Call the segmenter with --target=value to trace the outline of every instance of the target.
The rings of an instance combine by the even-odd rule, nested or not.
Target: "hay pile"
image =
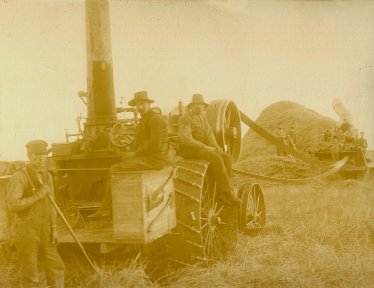
[[[264,109],[256,121],[256,123],[274,135],[280,122],[287,134],[292,126],[295,128],[296,138],[296,149],[301,152],[305,152],[308,145],[315,146],[319,135],[325,130],[335,128],[336,122],[330,118],[324,116],[295,102],[283,101],[272,104]],[[277,150],[275,146],[269,143],[252,130],[249,130],[243,138],[241,157],[237,166],[241,168],[255,173],[272,176],[291,178],[309,177],[316,173],[316,168],[296,159],[292,156],[282,157],[277,157]]]
[[[288,132],[292,125],[295,129],[297,141],[296,142],[296,148],[300,151],[305,151],[307,144],[312,144],[314,137],[318,137],[323,130],[335,128],[336,122],[330,118],[323,116],[315,111],[307,108],[295,102],[281,101],[273,104],[264,109],[256,121],[255,122],[274,135],[279,123],[281,123],[285,131]],[[276,147],[266,142],[263,138],[253,131],[249,130],[243,139],[242,151],[241,156],[241,160],[244,160],[254,156],[268,156],[276,154]]]

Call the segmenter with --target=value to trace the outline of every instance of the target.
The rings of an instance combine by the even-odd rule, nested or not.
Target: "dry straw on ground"
[[[267,184],[263,185],[267,207],[268,225],[262,232],[253,236],[240,235],[237,247],[237,252],[228,259],[209,268],[190,268],[169,287],[301,287],[374,287],[374,184],[373,178],[361,182],[349,180],[336,182],[330,181],[323,181],[305,185],[289,185]],[[104,279],[112,287],[159,287],[147,280],[135,254],[130,260],[125,258],[114,264],[109,261],[102,261]],[[99,287],[96,279],[92,272],[80,262],[75,265],[69,262],[66,287]],[[0,287],[16,287],[16,270],[14,266],[8,267],[2,263]]]

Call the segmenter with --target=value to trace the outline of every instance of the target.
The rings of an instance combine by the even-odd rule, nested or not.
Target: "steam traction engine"
[[[216,183],[208,162],[195,160],[178,160],[174,165],[158,171],[134,171],[113,173],[109,179],[108,170],[112,164],[121,160],[130,148],[138,118],[135,110],[131,108],[115,108],[108,2],[104,0],[86,0],[87,71],[87,93],[79,93],[87,106],[87,120],[77,134],[66,134],[67,142],[52,144],[52,155],[56,173],[56,198],[72,224],[80,242],[97,244],[103,254],[126,244],[141,244],[151,248],[157,243],[163,243],[161,257],[168,263],[179,265],[189,265],[193,263],[206,263],[224,256],[235,248],[238,226],[245,228],[257,228],[265,224],[265,209],[262,191],[257,184],[246,184],[238,192],[243,201],[241,207],[226,206],[215,199]],[[234,162],[239,158],[241,137],[240,114],[234,102],[225,100],[216,100],[211,103],[206,113],[220,146],[233,156]],[[111,182],[112,204],[113,213],[112,218],[96,221],[89,220],[85,216],[95,211],[99,206],[107,180]],[[176,113],[168,115],[170,139],[176,139],[177,120],[186,108],[180,103]],[[75,242],[67,230],[60,229],[60,242],[65,243]],[[148,267],[156,267],[160,261],[160,257],[151,257],[156,249],[149,249]],[[134,117],[117,120],[119,113],[128,115],[130,113]],[[68,142],[71,136],[78,137],[74,142]],[[172,140],[169,150],[173,150]]]

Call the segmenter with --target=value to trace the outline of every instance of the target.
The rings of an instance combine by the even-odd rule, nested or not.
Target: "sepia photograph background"
[[[194,93],[201,93],[207,102],[219,99],[233,100],[243,113],[255,121],[261,115],[257,123],[269,130],[277,127],[279,118],[289,120],[283,129],[297,128],[297,144],[318,138],[323,126],[331,128],[341,120],[332,107],[333,99],[339,99],[350,112],[354,126],[365,133],[370,151],[374,149],[374,1],[275,1],[207,0],[203,1],[151,0],[116,1],[109,0],[114,84],[116,106],[126,106],[135,92],[145,90],[165,115],[178,105],[179,98],[186,106]],[[300,161],[252,134],[243,137],[242,156],[233,168],[260,176],[252,178],[236,174],[230,178],[231,191],[242,199],[239,209],[239,233],[228,233],[234,250],[224,259],[209,261],[210,267],[193,265],[165,276],[163,287],[183,288],[188,287],[296,287],[374,287],[374,182],[372,161],[368,166],[364,153],[349,153],[351,163],[361,155],[365,166],[353,166],[361,177],[345,177],[336,173],[325,178],[327,172],[340,170],[348,157],[328,167],[322,162],[316,165]],[[49,144],[65,142],[65,133],[77,133],[77,116],[86,117],[86,106],[78,96],[80,91],[87,92],[87,74],[85,0],[0,0],[0,165],[7,161],[26,160],[25,143],[33,139],[45,139]],[[65,261],[65,287],[103,287],[101,280],[109,287],[134,287],[138,288],[161,287],[150,278],[139,251],[127,244],[112,252],[113,260],[107,255],[89,254],[98,266],[100,278],[93,272],[79,250],[60,241],[59,250]],[[0,243],[0,287],[18,287],[21,280],[14,253],[6,250],[7,239]],[[55,184],[62,199],[56,198],[69,213],[75,230],[96,227],[96,221],[76,221],[76,203],[64,202],[69,195],[69,178],[56,173]],[[2,198],[0,209],[0,227],[7,226],[6,201]],[[208,231],[226,227],[217,212]],[[192,220],[203,224],[203,217],[196,219],[189,205],[181,205],[175,208],[190,214]],[[88,237],[100,234],[110,238],[112,233],[100,228]],[[167,259],[165,244],[154,259]],[[124,189],[120,193],[138,195],[136,190]],[[79,186],[86,179],[75,177]],[[88,190],[87,196],[95,196],[95,190]],[[248,214],[264,221],[252,221]],[[0,197],[5,195],[4,180]],[[243,125],[242,137],[248,129]],[[335,121],[329,121],[320,115],[329,117]]]

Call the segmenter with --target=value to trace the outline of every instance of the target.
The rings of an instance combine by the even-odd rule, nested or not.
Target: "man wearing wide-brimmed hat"
[[[136,129],[136,133],[133,147],[134,151],[134,155],[112,166],[109,173],[119,171],[142,170],[159,170],[170,164],[167,154],[168,140],[168,134],[167,123],[166,121],[159,112],[155,112],[149,105],[155,101],[149,99],[146,91],[135,92],[133,99],[128,102],[129,106],[134,106],[141,115],[141,119],[139,124]],[[111,215],[110,181],[108,181],[106,186],[104,199],[101,208],[89,217],[92,219],[106,217]]]
[[[64,287],[64,264],[58,253],[56,246],[57,242],[56,217],[56,211],[49,201],[48,196],[50,193],[53,197],[53,183],[52,176],[46,172],[45,160],[48,153],[47,146],[47,142],[40,140],[34,140],[26,143],[27,155],[30,161],[26,166],[12,175],[7,187],[7,201],[9,216],[12,220],[10,232],[10,242],[17,250],[22,278],[22,287],[41,287],[39,276],[38,263],[39,258],[44,265],[48,287]]]
[[[170,162],[167,156],[168,138],[168,134],[167,123],[160,113],[155,111],[149,105],[155,101],[150,99],[149,99],[146,91],[135,92],[133,99],[128,102],[129,106],[134,106],[141,115],[140,122],[136,129],[136,133],[133,148],[135,152],[134,156],[112,166],[112,170],[134,170],[161,169],[170,163]]]
[[[231,172],[231,161],[230,156],[219,147],[217,143],[213,132],[209,124],[207,119],[203,113],[208,105],[204,100],[202,94],[194,94],[192,97],[192,101],[188,104],[189,112],[182,116],[179,121],[178,135],[180,139],[180,146],[178,154],[184,158],[208,160],[214,172],[217,183],[217,197],[225,204],[231,205],[240,203],[240,200],[233,194],[230,182],[229,175]]]

